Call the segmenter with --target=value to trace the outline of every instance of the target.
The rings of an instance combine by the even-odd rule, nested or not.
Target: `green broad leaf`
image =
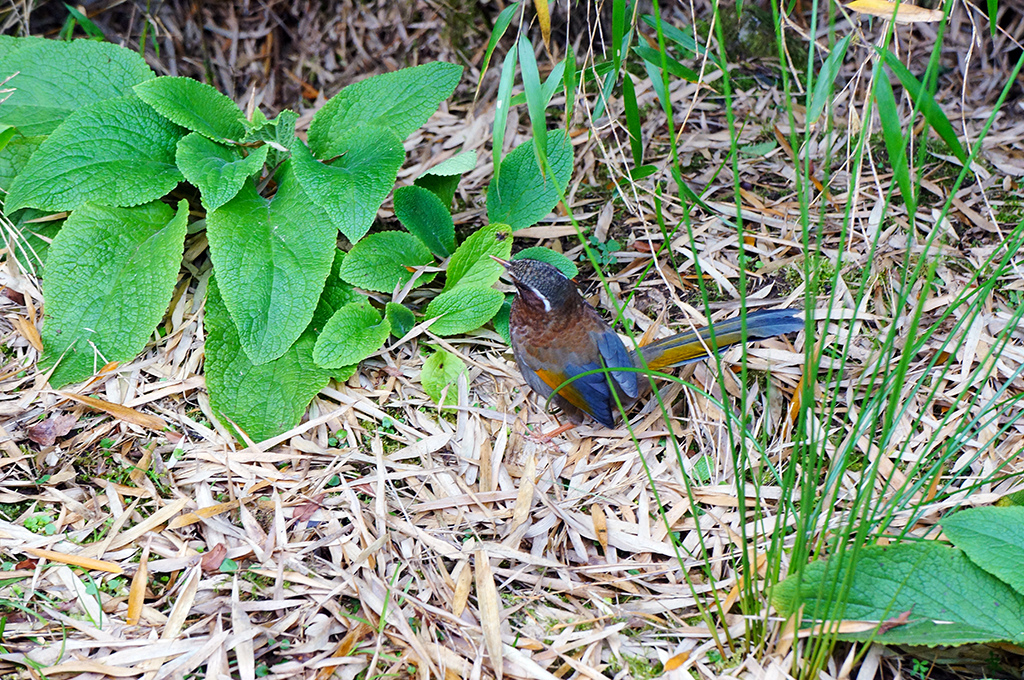
[[[19,135],[17,129],[11,126],[0,124],[0,152],[4,149],[13,138]]]
[[[246,133],[243,113],[231,99],[210,85],[185,77],[162,76],[136,85],[134,89],[137,95],[163,116],[178,125],[215,141],[241,141]]]
[[[17,72],[3,87],[15,89],[0,107],[0,122],[17,127],[24,136],[48,135],[73,112],[101,101],[134,95],[132,88],[137,84],[153,78],[154,74],[139,54],[116,45],[86,40],[65,41],[21,39],[26,41],[0,58],[0,73],[4,77]]]
[[[193,131],[177,142],[177,164],[186,179],[200,190],[202,204],[207,211],[215,210],[236,196],[247,178],[261,172],[270,147],[264,146],[250,150],[248,156],[244,156],[242,148],[225,146]]]
[[[926,90],[919,81],[902,63],[891,51],[878,49],[881,53],[886,63],[897,77],[928,123],[946,144],[951,151],[963,164],[967,165],[968,157],[948,118],[941,108],[935,101],[931,93]]]
[[[568,258],[564,255],[548,248],[537,246],[524,249],[516,253],[511,260],[530,259],[541,261],[551,265],[560,270],[567,278],[572,279],[576,277],[579,273],[577,266]]]
[[[336,249],[330,274],[328,276],[312,319],[308,328],[319,334],[330,319],[338,310],[348,304],[359,301],[364,301],[368,298],[358,291],[350,284],[344,281],[340,276],[340,270],[346,254],[344,250]]]
[[[665,68],[669,74],[681,79],[694,83],[699,82],[700,78],[699,74],[695,71],[685,66],[669,55],[664,54]],[[660,71],[662,67],[662,52],[646,45],[638,45],[633,48],[634,52],[646,62],[652,65]]]
[[[0,151],[0,191],[8,192],[15,177],[21,173],[27,165],[31,156],[45,140],[47,136],[37,136],[27,137],[15,135]]]
[[[889,157],[891,167],[909,214],[916,213],[916,201],[911,180],[910,168],[905,152],[904,139],[896,102],[888,76],[883,69],[879,69],[874,84],[873,91],[881,125],[883,137]]]
[[[461,175],[474,169],[476,165],[477,157],[475,150],[461,152],[438,165],[426,171],[415,180],[414,185],[428,189],[437,195],[446,209],[450,209]]]
[[[970,561],[963,551],[932,541],[883,546],[873,546],[836,558],[815,562],[776,586],[772,594],[772,602],[784,618],[790,616],[803,605],[804,625],[823,620],[886,621],[910,611],[908,623],[874,636],[874,641],[886,644],[905,644],[930,646],[1007,641],[1018,645],[1024,642],[1024,596]],[[873,635],[869,632],[839,637],[864,641]],[[842,585],[849,583],[848,592],[840,592]]]
[[[459,376],[467,372],[467,367],[464,361],[457,355],[440,348],[425,359],[421,374],[421,383],[425,393],[439,406],[454,405],[458,404],[458,394],[457,383]]]
[[[13,229],[3,229],[4,235],[5,247],[14,255],[22,269],[40,275],[46,260],[52,241],[64,224],[64,219],[53,220],[49,219],[39,222],[34,220],[48,217],[49,213],[32,209],[26,209],[17,212],[12,221]]]
[[[312,357],[316,336],[311,332],[304,333],[278,359],[255,366],[242,347],[238,332],[214,278],[210,282],[209,293],[205,304],[206,354],[205,375],[212,411],[224,425],[233,430],[232,421],[254,441],[259,442],[280,434],[298,425],[312,398],[330,382],[331,372],[315,364]]]
[[[334,314],[325,326],[316,343],[313,354],[314,362],[326,368],[339,368],[357,364],[380,349],[391,332],[390,324],[386,318],[382,318],[378,311],[366,301],[357,301],[344,306]]]
[[[371,234],[354,246],[346,257],[340,270],[340,277],[349,283],[362,289],[380,292],[391,293],[398,287],[405,285],[414,275],[408,268],[422,266],[432,263],[433,258],[428,248],[417,238],[411,234],[399,231],[391,231]],[[417,285],[424,285],[434,278],[432,274],[420,276],[417,280]]]
[[[42,331],[44,351],[39,367],[44,370],[58,364],[50,377],[50,384],[55,388],[88,378],[110,361],[129,361],[142,351],[168,306],[181,262],[188,212],[187,202],[182,200],[176,212],[163,203],[155,202],[131,208],[84,205],[72,213],[54,239],[49,251],[43,285],[46,318]]]
[[[853,36],[851,33],[841,40],[834,46],[830,55],[824,62],[815,82],[814,91],[805,117],[808,124],[816,122],[830,99],[834,82],[842,65],[848,47]]]
[[[1018,593],[1024,595],[1024,507],[978,507],[958,512],[942,520],[942,528],[947,537],[977,565],[1008,584]]]
[[[401,304],[393,302],[387,302],[385,308],[385,316],[391,327],[391,334],[397,338],[401,338],[408,334],[416,324],[415,316],[411,310]]]
[[[496,332],[505,340],[507,344],[511,344],[510,327],[509,329],[511,307],[514,296],[509,293],[505,298],[499,310],[493,319],[493,325]]]
[[[19,37],[0,34],[0,60],[7,58],[7,56],[20,49],[32,43],[46,42],[46,38],[31,36]]]
[[[352,243],[358,242],[367,232],[375,219],[377,211],[393,187],[405,155],[401,142],[390,130],[380,127],[363,126],[349,131],[338,140],[339,155],[323,164],[313,157],[306,146],[297,140],[292,149],[296,175],[309,197],[328,214],[335,225]]]
[[[765,142],[743,146],[738,148],[738,151],[743,155],[755,157],[763,157],[777,147],[777,142],[772,140]]]
[[[430,326],[430,331],[440,336],[458,335],[478,328],[494,317],[501,307],[505,296],[497,289],[479,286],[461,286],[442,293],[431,301],[426,310],[426,318],[442,317]]]
[[[563,130],[552,130],[547,132],[547,157],[554,176],[545,177],[540,173],[533,151],[534,139],[526,142],[509,153],[501,163],[501,170],[490,183],[487,193],[488,218],[490,222],[507,224],[516,230],[534,225],[551,212],[559,201],[559,186],[564,191],[572,175],[573,157],[572,146]]]
[[[53,211],[72,210],[87,202],[119,206],[134,206],[162,197],[184,179],[175,161],[176,145],[185,132],[163,118],[138,98],[125,97],[103,101],[74,112],[41,144],[24,169],[13,181],[5,206],[7,213],[22,207],[32,207]]]
[[[393,199],[395,214],[408,231],[416,236],[436,255],[443,258],[452,254],[456,245],[454,224],[450,213],[438,196],[429,190],[418,186],[405,186],[395,190]]]
[[[427,121],[441,103],[453,93],[462,75],[463,67],[442,62],[430,63],[372,77],[345,87],[317,112],[309,127],[309,147],[317,158],[330,158],[344,151],[339,142],[354,128],[368,126],[388,128],[402,141]]]
[[[500,40],[503,36],[511,22],[517,9],[519,9],[520,3],[516,2],[511,4],[500,12],[494,23],[485,53],[483,62],[480,71],[480,79],[474,97],[474,101],[479,95],[480,88],[494,50]]]
[[[251,362],[258,365],[280,358],[297,340],[311,320],[332,265],[336,248],[336,231],[328,218],[303,192],[290,166],[286,164],[278,174],[278,191],[271,201],[260,196],[251,181],[247,181],[233,199],[207,215],[207,227],[211,256],[223,298],[238,329],[239,338]]]
[[[471,234],[458,248],[451,258],[447,267],[445,291],[449,291],[461,286],[489,287],[497,281],[503,272],[503,266],[489,256],[507,260],[511,252],[512,240],[511,228],[504,224],[493,224],[484,227]]]

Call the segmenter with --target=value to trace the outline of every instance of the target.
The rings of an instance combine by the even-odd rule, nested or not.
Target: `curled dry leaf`
[[[71,414],[59,414],[48,418],[42,422],[27,428],[26,433],[28,438],[41,446],[52,446],[58,438],[68,434],[78,420],[78,417]]]
[[[201,563],[201,567],[204,572],[214,572],[218,570],[226,557],[227,553],[226,546],[222,543],[217,543],[214,547],[202,556]]]

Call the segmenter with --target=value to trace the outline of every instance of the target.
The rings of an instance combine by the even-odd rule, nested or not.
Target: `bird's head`
[[[506,275],[516,287],[518,297],[523,303],[536,310],[551,313],[564,308],[568,305],[573,305],[581,298],[575,283],[555,267],[547,263],[531,259],[523,259],[507,261],[491,256],[505,267]]]

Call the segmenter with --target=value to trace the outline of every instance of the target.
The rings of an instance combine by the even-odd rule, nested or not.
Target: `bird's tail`
[[[689,331],[653,342],[638,349],[649,369],[658,371],[675,367],[706,358],[712,354],[711,328],[703,328],[699,332]],[[801,330],[805,323],[797,316],[800,310],[790,309],[752,311],[746,317],[746,340],[758,340]],[[720,351],[743,341],[741,318],[737,318],[714,324],[714,343]],[[639,357],[634,357],[636,365],[640,366]]]

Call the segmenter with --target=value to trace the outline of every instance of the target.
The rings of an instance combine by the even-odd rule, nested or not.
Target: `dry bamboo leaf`
[[[511,526],[513,530],[517,528],[527,520],[533,501],[536,472],[536,456],[531,452],[524,467],[514,508]]]
[[[42,353],[44,350],[41,338],[37,328],[32,322],[25,318],[20,316],[14,316],[12,320],[12,324],[18,334],[25,338],[32,346],[36,351]]]
[[[457,617],[461,617],[464,610],[467,604],[473,578],[472,569],[472,565],[467,561],[461,563],[462,567],[457,578],[452,603],[452,613]]]
[[[854,0],[846,5],[846,7],[859,13],[877,17],[888,20],[894,19],[895,23],[906,24],[921,22],[932,22],[941,21],[944,15],[943,11],[938,9],[929,9],[910,4],[902,1],[897,8],[896,3],[885,0]]]
[[[541,29],[542,37],[545,47],[550,54],[551,21],[549,8],[547,0],[534,0],[535,7],[539,25]]]
[[[239,505],[239,500],[216,504],[198,509],[194,512],[186,513],[174,519],[168,523],[168,529],[170,530],[179,528],[200,522],[205,519],[236,509]]]
[[[148,561],[150,548],[147,543],[143,550],[137,570],[132,579],[129,592],[126,622],[127,626],[134,626],[138,624],[143,608],[146,589],[148,582]]]
[[[40,669],[39,673],[44,677],[60,674],[72,674],[76,677],[88,674],[94,674],[99,676],[120,677],[133,677],[138,675],[138,669],[113,666],[90,660],[76,660]]]
[[[24,552],[39,558],[46,559],[52,562],[73,565],[92,571],[101,571],[116,574],[122,574],[123,570],[120,565],[112,562],[85,557],[77,555],[72,555],[45,549],[35,548],[25,548]]]
[[[102,554],[108,550],[118,548],[129,544],[173,518],[179,512],[190,502],[190,498],[180,498],[161,508],[144,520],[118,536],[107,540],[85,546],[80,553],[81,556],[90,556]]]
[[[62,396],[92,408],[106,413],[120,420],[156,431],[161,431],[167,427],[166,422],[155,416],[144,414],[134,409],[128,407],[92,397],[66,392],[57,392]]]
[[[358,642],[368,635],[373,632],[373,629],[365,623],[359,622],[349,630],[339,643],[336,649],[331,655],[332,658],[341,658],[349,656]],[[319,669],[315,677],[318,680],[327,680],[334,674],[339,665],[328,665]]]
[[[485,645],[495,674],[499,680],[503,679],[503,660],[500,621],[501,614],[500,603],[488,555],[484,550],[474,552],[475,579],[479,610]]]
[[[92,624],[98,628],[102,626],[104,617],[101,607],[95,595],[91,594],[83,581],[68,566],[59,566],[54,570],[57,577],[68,591],[72,593]]]
[[[665,663],[663,669],[666,673],[672,671],[683,665],[689,658],[690,654],[688,651],[684,651],[669,658]]]
[[[590,507],[594,528],[598,541],[602,548],[603,554],[608,555],[608,537],[607,518],[603,508],[597,503],[592,503]]]

